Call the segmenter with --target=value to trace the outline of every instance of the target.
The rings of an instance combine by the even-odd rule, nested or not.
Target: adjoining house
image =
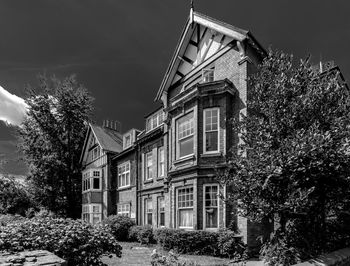
[[[226,195],[229,188],[220,185],[215,177],[217,167],[224,167],[226,158],[234,143],[241,141],[230,125],[230,119],[246,113],[246,104],[249,87],[246,79],[256,70],[256,66],[266,56],[266,52],[249,31],[243,30],[191,10],[190,14],[155,98],[161,104],[160,108],[145,117],[145,130],[132,129],[122,135],[114,130],[112,136],[109,128],[90,125],[82,156],[83,168],[83,206],[82,219],[93,223],[100,221],[110,214],[128,215],[141,225],[147,224],[157,227],[181,228],[188,230],[215,230],[229,226],[232,221],[237,224],[246,242],[253,244],[256,237],[260,232],[260,228],[241,217],[232,216],[232,210],[220,199],[219,194]]]

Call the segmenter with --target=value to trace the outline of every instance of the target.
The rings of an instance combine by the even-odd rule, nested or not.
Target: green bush
[[[6,226],[7,224],[23,221],[25,219],[24,217],[17,214],[15,215],[8,214],[4,215],[0,214],[0,226]]]
[[[47,217],[45,218],[35,218],[15,223],[0,227],[0,250],[12,251],[33,250],[41,249],[49,251],[66,260],[69,265],[104,265],[100,260],[102,255],[115,255],[120,257],[122,248],[111,233],[109,226],[93,226],[78,220],[64,219],[55,219]]]
[[[135,224],[134,220],[126,216],[120,215],[113,215],[106,218],[103,223],[108,225],[111,227],[113,235],[115,236],[117,240],[121,241],[125,241],[129,240],[129,231],[131,227],[135,225]]]
[[[245,245],[241,242],[241,237],[237,237],[234,232],[227,230],[222,230],[218,232],[198,231],[187,231],[176,229],[163,228],[154,230],[154,237],[158,244],[165,250],[174,250],[179,253],[183,253],[201,255],[221,256],[230,258],[238,261],[245,258],[246,251]]]
[[[223,229],[219,231],[218,239],[217,247],[218,245],[219,252],[221,256],[227,257],[236,261],[239,261],[247,259],[246,245],[242,242],[242,238],[241,236],[237,236],[235,232],[228,230]]]
[[[137,225],[130,227],[129,235],[129,239],[132,241],[136,241],[142,244],[147,244],[147,245],[154,242],[153,230],[151,226],[147,225],[143,226],[135,226]]]

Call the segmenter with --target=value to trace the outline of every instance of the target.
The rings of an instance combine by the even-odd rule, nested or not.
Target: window
[[[158,176],[161,177],[165,175],[165,160],[164,147],[160,147],[158,150]]]
[[[219,152],[219,108],[210,108],[212,109],[208,109],[204,110],[203,118],[204,122],[203,124],[204,126],[204,153],[208,153]]]
[[[145,202],[145,224],[152,225],[152,220],[153,208],[152,199],[146,199]]]
[[[212,228],[218,228],[218,185],[205,185],[204,188],[204,220],[205,222],[204,227],[209,229]]]
[[[193,228],[193,187],[189,187],[187,188],[179,189],[178,192],[178,227],[181,228]]]
[[[202,81],[205,82],[210,82],[214,81],[214,69],[203,69],[202,72]]]
[[[93,184],[92,188],[95,189],[99,190],[100,188],[101,190],[101,184],[100,171],[93,171]]]
[[[159,197],[158,200],[158,225],[159,227],[164,226],[165,226],[165,202],[164,197]]]
[[[124,204],[118,204],[117,214],[120,215],[122,215],[130,217],[130,204],[128,203]]]
[[[126,149],[131,146],[131,134],[127,134],[129,135],[124,136],[124,143],[123,148]]]
[[[100,147],[98,146],[96,147],[93,149],[92,148],[91,155],[91,160],[93,161],[99,157],[100,155]]]
[[[102,219],[101,214],[102,216],[101,205],[99,204],[86,204],[82,206],[82,219],[86,222],[94,224],[100,223]]]
[[[126,162],[118,167],[118,187],[120,188],[130,186],[130,162]]]
[[[150,131],[156,128],[162,124],[163,122],[163,112],[162,110],[157,112],[151,116],[147,118],[146,123],[146,132]]]
[[[85,172],[87,173],[83,173],[83,192],[89,190],[90,190],[90,172]]]
[[[153,178],[152,173],[153,162],[152,159],[152,152],[150,152],[145,155],[145,162],[146,160],[145,167],[145,180],[149,180]]]
[[[194,153],[194,125],[193,112],[190,113],[182,117],[177,120],[177,158],[181,158]]]

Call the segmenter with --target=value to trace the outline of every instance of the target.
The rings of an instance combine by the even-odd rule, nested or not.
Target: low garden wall
[[[314,259],[301,263],[294,265],[295,266],[316,266],[314,265],[321,266],[346,266],[350,265],[350,248],[345,248],[326,254],[322,255]]]
[[[37,250],[33,251],[26,251],[15,253],[4,252],[0,253],[0,265],[7,266],[15,266],[13,265],[20,266],[22,265],[29,266],[43,265],[48,266],[65,266],[67,265],[66,261],[60,258],[52,253],[44,250]]]

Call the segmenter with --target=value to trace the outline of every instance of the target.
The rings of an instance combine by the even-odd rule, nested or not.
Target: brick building
[[[94,156],[92,160],[82,159],[85,169],[83,173],[83,218],[91,222],[99,221],[111,214],[124,214],[134,218],[140,225],[149,224],[157,228],[161,226],[191,230],[216,230],[229,225],[233,219],[238,225],[245,240],[248,244],[257,231],[257,227],[241,217],[233,217],[232,212],[219,197],[220,192],[225,196],[228,188],[220,186],[215,177],[215,167],[224,167],[225,158],[234,143],[241,141],[230,126],[230,118],[245,114],[248,88],[247,78],[255,71],[255,67],[267,54],[250,32],[232,26],[191,10],[191,12],[157,94],[155,100],[161,103],[161,107],[147,116],[145,120],[145,130],[132,129],[123,135],[119,134],[111,148],[100,145],[103,162],[96,164],[100,159]],[[82,157],[89,158],[89,153],[96,147],[92,140],[93,136],[98,140],[102,137],[93,134],[96,126],[90,126]],[[100,176],[102,184],[101,191],[94,192],[94,170],[101,167]],[[89,188],[84,183],[89,177],[92,183]],[[100,204],[100,212],[95,213],[94,206],[98,209],[96,203]],[[111,129],[99,128],[103,132],[108,133]]]

